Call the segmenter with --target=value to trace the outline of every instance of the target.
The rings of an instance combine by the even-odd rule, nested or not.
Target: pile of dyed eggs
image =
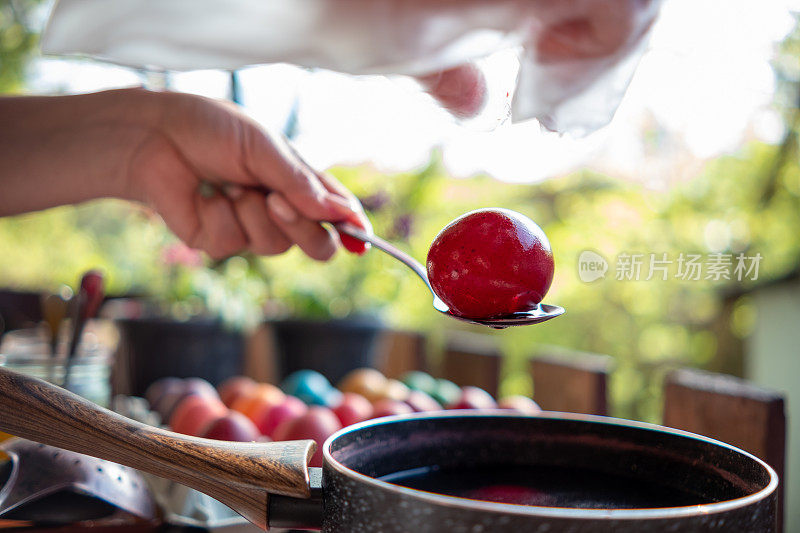
[[[490,394],[478,387],[460,387],[448,380],[435,378],[424,372],[409,372],[400,380],[387,378],[376,369],[363,368],[349,372],[335,388],[320,372],[304,370],[293,373],[279,387],[240,376],[229,378],[216,389],[207,381],[197,378],[163,378],[152,384],[145,395],[151,407],[173,431],[199,437],[232,441],[271,441],[309,439],[317,441],[318,449],[310,461],[310,466],[322,466],[321,445],[329,436],[343,427],[379,417],[448,409],[512,409],[530,415],[541,411],[536,403],[524,396],[510,396],[496,402]]]

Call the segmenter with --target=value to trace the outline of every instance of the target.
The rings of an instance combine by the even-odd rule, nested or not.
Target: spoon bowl
[[[372,245],[408,266],[425,284],[433,296],[433,307],[438,311],[452,318],[469,323],[486,326],[497,329],[503,329],[511,326],[534,325],[552,319],[566,312],[563,307],[547,304],[539,304],[531,310],[502,316],[483,319],[460,316],[451,312],[447,304],[438,297],[432,287],[428,278],[426,269],[420,262],[388,242],[376,236],[370,234],[355,225],[347,223],[341,223],[334,225],[337,231]]]

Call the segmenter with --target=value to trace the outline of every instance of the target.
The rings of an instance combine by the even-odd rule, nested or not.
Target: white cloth
[[[253,64],[284,63],[329,69],[352,74],[399,74],[419,76],[470,63],[498,51],[513,48],[520,50],[520,70],[512,107],[513,120],[537,118],[550,129],[585,133],[603,125],[611,118],[627,86],[661,0],[185,0],[60,0],[54,9],[41,41],[44,53],[86,55],[129,66],[185,70],[215,68],[234,69]]]

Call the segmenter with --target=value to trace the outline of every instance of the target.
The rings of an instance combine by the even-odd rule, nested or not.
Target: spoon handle
[[[125,465],[190,486],[224,503],[258,526],[265,528],[267,523],[267,500],[269,492],[308,499],[310,493],[307,463],[316,446],[311,440],[264,443],[244,443],[219,441],[186,436],[136,422],[44,381],[0,367],[0,429],[17,436]]]
[[[435,296],[434,292],[429,281],[426,268],[417,260],[388,242],[374,235],[369,234],[357,226],[347,223],[338,223],[333,226],[340,232],[372,245],[403,263],[414,271],[422,280],[430,291]]]

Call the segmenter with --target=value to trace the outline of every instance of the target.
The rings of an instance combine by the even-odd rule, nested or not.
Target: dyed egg
[[[173,377],[165,377],[157,380],[148,387],[144,395],[150,406],[154,410],[164,395],[169,394],[173,394],[183,390],[184,384],[182,379]]]
[[[231,407],[231,409],[240,412],[249,418],[254,421],[259,417],[261,413],[267,410],[274,405],[282,403],[286,396],[279,388],[274,385],[268,384],[258,384],[247,396],[243,396],[236,400]]]
[[[363,396],[357,393],[348,392],[344,393],[340,403],[333,408],[333,411],[339,419],[343,427],[351,425],[368,419],[371,417],[373,410],[372,404]]]
[[[442,406],[428,394],[419,390],[412,390],[405,402],[407,404],[416,412],[425,412],[441,410]]]
[[[249,395],[259,385],[251,378],[243,376],[235,376],[227,379],[219,385],[217,389],[221,400],[226,406],[231,407],[236,400],[242,396]]]
[[[297,418],[305,413],[308,409],[307,405],[299,399],[293,396],[285,396],[282,403],[272,406],[268,410],[258,413],[258,417],[254,421],[257,427],[262,434],[272,437],[275,429],[285,421]]]
[[[401,379],[402,382],[411,389],[422,391],[428,394],[432,394],[435,390],[437,385],[437,380],[429,374],[421,371],[412,371],[405,374]]]
[[[399,381],[394,379],[388,379],[380,393],[381,398],[384,398],[399,401],[403,401],[407,399],[411,391],[406,385]]]
[[[448,409],[490,409],[497,408],[497,404],[492,396],[488,392],[478,387],[470,386],[466,386],[461,389],[461,394],[457,400],[446,405]]]
[[[204,433],[205,429],[210,422],[226,414],[228,410],[220,400],[206,396],[194,394],[187,397],[180,401],[175,408],[169,420],[169,425],[172,430],[176,432],[194,436],[199,436]]]
[[[498,402],[498,407],[502,409],[507,409],[516,411],[521,413],[535,415],[533,414],[538,414],[542,411],[539,405],[535,401],[525,396],[515,395],[505,397]]]
[[[309,466],[322,467],[322,445],[327,438],[342,427],[340,422],[336,415],[328,407],[314,406],[301,416],[284,422],[275,429],[273,436],[275,441],[311,439],[317,443],[317,449],[309,462]]]
[[[373,401],[381,397],[382,392],[386,385],[387,380],[383,374],[374,368],[360,368],[349,372],[340,382],[338,387],[341,392],[353,392],[365,396],[368,400]]]
[[[461,395],[461,388],[451,381],[444,379],[437,379],[436,387],[431,395],[436,401],[442,405],[449,405],[458,400]]]
[[[281,387],[286,394],[292,395],[297,397],[309,405],[326,405],[332,388],[331,384],[321,373],[311,370],[301,370],[293,373],[285,379]]]
[[[385,398],[377,401],[373,404],[373,410],[371,418],[378,418],[382,417],[406,414],[410,414],[414,412],[412,408],[404,402]]]

